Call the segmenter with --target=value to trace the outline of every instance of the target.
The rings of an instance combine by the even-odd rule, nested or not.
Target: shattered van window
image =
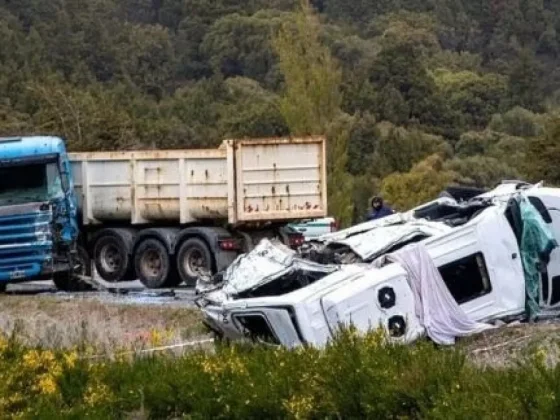
[[[460,304],[468,302],[491,292],[492,289],[488,274],[486,265],[482,253],[477,253],[441,267],[439,269],[443,279],[454,299]]]
[[[249,315],[235,316],[235,320],[239,323],[242,328],[249,337],[254,340],[261,340],[264,342],[272,344],[279,344],[278,340],[272,331],[272,330],[264,316],[259,314],[253,314]]]
[[[56,163],[41,163],[35,164],[0,167],[0,206],[23,204],[27,203],[48,201],[63,195],[59,171]]]

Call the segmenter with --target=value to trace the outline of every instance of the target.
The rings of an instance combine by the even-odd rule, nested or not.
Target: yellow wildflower
[[[26,352],[23,357],[23,367],[27,369],[35,370],[36,369],[42,365],[42,359],[40,354],[39,351],[35,350],[31,350],[27,352]]]
[[[48,395],[52,395],[57,392],[58,388],[56,381],[53,375],[45,374],[44,375],[40,375],[37,386],[38,390],[41,394]]]
[[[4,338],[6,337],[0,336],[0,354],[4,352],[7,349],[8,345],[8,341]]]
[[[69,352],[64,355],[64,360],[67,367],[72,368],[75,366],[77,359],[78,361],[78,356],[77,352],[73,351]]]
[[[309,418],[313,410],[313,398],[309,396],[292,396],[288,401],[284,401],[283,404],[284,408],[287,412],[288,416],[298,420],[301,419]]]
[[[92,406],[106,402],[111,401],[111,393],[109,389],[105,384],[99,383],[90,384],[86,390],[84,397],[84,401],[87,405]]]
[[[536,362],[541,365],[545,365],[545,363],[547,359],[547,352],[545,348],[541,347],[539,347],[534,356]]]

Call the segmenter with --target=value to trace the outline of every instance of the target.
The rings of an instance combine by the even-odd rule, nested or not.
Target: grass
[[[89,359],[87,347],[63,351],[55,351],[22,346],[16,337],[0,340],[0,418],[146,418],[239,419],[282,418],[305,419],[332,418],[427,418],[431,419],[468,418],[556,418],[560,412],[560,367],[546,365],[547,351],[538,347],[514,366],[495,368],[481,367],[469,362],[464,346],[440,350],[426,341],[409,347],[385,345],[383,336],[375,332],[361,337],[348,330],[324,350],[301,348],[293,351],[252,346],[218,347],[215,353],[197,352],[180,356],[122,357],[115,360],[97,361]]]

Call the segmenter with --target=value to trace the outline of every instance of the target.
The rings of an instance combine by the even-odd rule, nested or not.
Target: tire
[[[125,245],[124,241],[116,234],[107,234],[100,237],[95,243],[93,251],[93,256],[96,269],[102,279],[109,282],[115,282],[133,280],[133,271],[132,262]]]
[[[154,289],[168,287],[172,287],[176,280],[171,263],[171,259],[165,246],[157,239],[150,238],[142,241],[139,245],[135,252],[134,259],[134,264],[135,270],[140,280],[147,288]]]
[[[7,283],[0,283],[0,294],[6,293],[7,287]]]
[[[78,246],[75,263],[78,267],[76,271],[73,271],[57,273],[53,276],[53,281],[58,290],[70,292],[85,291],[93,289],[90,284],[76,278],[74,274],[79,274],[87,276],[91,276],[91,261],[87,253],[84,248]]]
[[[195,286],[200,275],[206,272],[211,276],[214,272],[213,268],[214,264],[214,258],[212,253],[209,249],[205,242],[197,238],[189,238],[180,247],[177,253],[177,268],[180,280],[189,286]]]

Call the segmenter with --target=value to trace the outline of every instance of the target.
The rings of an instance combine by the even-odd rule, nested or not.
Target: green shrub
[[[16,340],[0,340],[0,418],[144,418],[241,419],[280,418],[431,418],[436,419],[461,418],[553,418],[560,414],[560,367],[546,367],[541,350],[512,369],[480,369],[468,363],[464,354],[457,348],[440,349],[425,341],[411,346],[388,345],[378,332],[360,336],[353,331],[346,331],[323,350],[304,348],[293,350],[243,345],[217,347],[215,354],[196,352],[179,357],[160,355],[145,357],[117,357],[115,361],[91,359],[91,350],[57,352],[21,347]]]

